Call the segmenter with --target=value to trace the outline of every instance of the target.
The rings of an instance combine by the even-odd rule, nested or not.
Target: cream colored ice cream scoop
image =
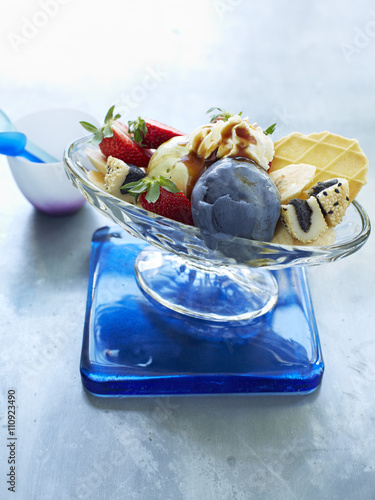
[[[198,177],[205,167],[205,159],[196,157],[195,153],[191,152],[187,144],[188,137],[183,136],[181,137],[175,137],[166,142],[159,147],[152,156],[148,166],[147,175],[151,177],[163,176],[173,181],[182,192],[189,197],[193,187]]]

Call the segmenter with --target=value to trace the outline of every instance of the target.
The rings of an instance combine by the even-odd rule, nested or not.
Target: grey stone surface
[[[108,222],[87,205],[74,217],[55,219],[36,213],[17,189],[4,159],[0,158],[0,497],[27,500],[72,499],[109,500],[137,500],[254,499],[258,500],[349,499],[375,499],[375,439],[374,240],[372,236],[361,251],[341,261],[307,270],[326,367],[322,387],[312,395],[301,397],[196,397],[100,400],[86,394],[80,382],[79,363],[87,287],[90,241],[93,231]],[[77,107],[101,117],[115,101],[128,119],[144,114],[189,132],[204,121],[206,109],[216,105],[243,112],[265,127],[277,121],[276,139],[296,129],[304,133],[326,130],[358,138],[370,161],[368,183],[358,198],[375,221],[374,195],[375,125],[375,11],[374,2],[271,0],[260,2],[239,0],[132,2],[56,2],[47,12],[42,3],[17,2],[0,18],[2,63],[0,69],[0,107],[13,117],[51,106]],[[7,491],[6,397],[9,387],[17,389],[17,474],[15,494]]]

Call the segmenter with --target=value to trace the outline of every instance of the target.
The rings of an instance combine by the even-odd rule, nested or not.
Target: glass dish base
[[[313,391],[321,384],[324,368],[319,338],[304,268],[293,267],[272,272],[279,289],[278,303],[268,312],[250,321],[226,324],[188,317],[159,306],[145,296],[135,278],[134,267],[136,258],[148,243],[132,239],[123,229],[104,227],[93,233],[87,304],[80,369],[83,385],[90,392],[99,396],[143,396],[221,394],[305,394]]]

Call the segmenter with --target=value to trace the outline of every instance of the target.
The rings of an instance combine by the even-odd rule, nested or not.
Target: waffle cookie
[[[269,172],[276,171],[288,165],[303,163],[316,166],[316,172],[313,180],[307,188],[311,188],[316,183],[339,177],[348,179],[349,184],[349,193],[350,201],[353,201],[364,184],[366,184],[366,175],[368,168],[368,160],[361,148],[357,140],[347,138],[327,132],[314,133],[305,135],[295,132],[274,143],[275,153]]]

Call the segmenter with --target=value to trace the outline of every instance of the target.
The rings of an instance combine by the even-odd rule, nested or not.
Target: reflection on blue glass
[[[292,268],[273,272],[279,284],[279,302],[273,310],[247,324],[227,326],[175,315],[149,301],[140,290],[134,276],[134,264],[136,256],[147,243],[130,240],[126,233],[118,229],[102,228],[95,233],[92,244],[88,297],[81,362],[81,373],[84,386],[93,393],[102,396],[243,393],[307,393],[317,388],[321,381],[324,369],[317,330],[304,270],[300,268]]]

